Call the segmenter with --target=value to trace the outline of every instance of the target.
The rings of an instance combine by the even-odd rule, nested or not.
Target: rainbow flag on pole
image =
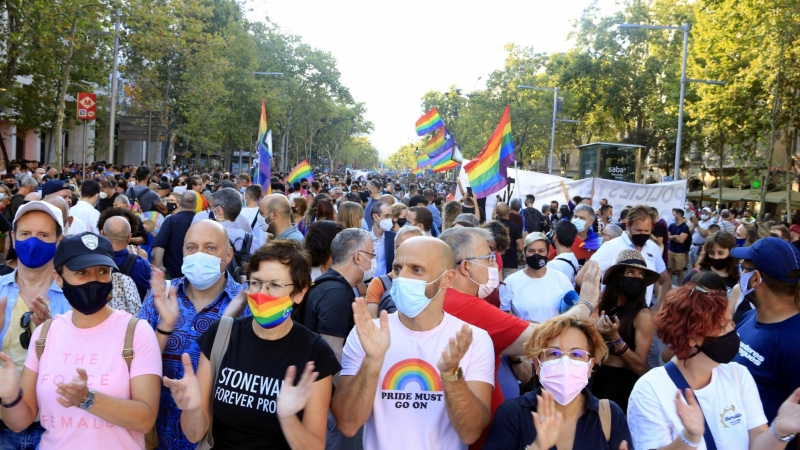
[[[460,152],[460,151],[456,145],[450,152],[445,152],[440,156],[436,158],[431,158],[431,166],[434,173],[443,172],[447,170],[459,167],[463,161],[463,157]]]
[[[435,107],[433,108],[417,120],[416,125],[416,132],[418,136],[422,136],[428,133],[444,127],[444,123]]]
[[[440,157],[455,146],[455,143],[451,135],[444,126],[434,137],[429,140],[424,149],[424,150],[432,161],[433,160]]]
[[[272,139],[271,130],[267,130],[267,118],[264,98],[262,101],[262,107],[259,125],[259,138],[257,151],[258,155],[258,164],[255,175],[256,183],[262,185],[262,192],[266,195],[271,193],[271,169],[270,165],[272,156]]]
[[[312,169],[307,160],[304,160],[299,164],[291,171],[287,177],[287,183],[291,185],[295,182],[299,182],[302,178],[306,178],[309,183],[314,180]]]
[[[423,150],[417,158],[417,169],[421,169],[427,166],[431,163],[430,159],[426,152]]]
[[[509,107],[507,105],[499,123],[486,145],[477,156],[464,166],[471,186],[476,198],[484,198],[502,189],[508,184],[507,175],[507,167],[515,162],[515,151],[511,128]]]

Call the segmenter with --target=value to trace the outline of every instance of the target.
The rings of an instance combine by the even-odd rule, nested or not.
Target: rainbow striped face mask
[[[248,304],[251,312],[256,322],[262,327],[266,329],[271,329],[280,325],[290,318],[293,307],[293,303],[291,297],[287,295],[279,298],[270,296],[261,292],[247,295]]]

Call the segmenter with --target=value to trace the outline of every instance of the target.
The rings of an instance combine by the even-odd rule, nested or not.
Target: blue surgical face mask
[[[745,243],[746,243],[746,239],[743,239],[735,238],[735,240],[737,247],[744,247]]]
[[[578,233],[583,232],[586,227],[586,221],[578,217],[574,217],[571,219],[571,223],[576,227]]]
[[[406,316],[410,318],[414,318],[427,307],[434,298],[438,295],[439,291],[430,298],[425,295],[426,285],[437,282],[445,272],[443,272],[438,278],[428,283],[423,280],[399,277],[393,281],[390,293],[398,310]]]
[[[21,263],[26,267],[33,269],[40,268],[52,260],[56,251],[56,243],[50,243],[44,242],[35,237],[31,237],[22,241],[15,241],[14,246],[18,257]]]
[[[201,252],[197,252],[184,258],[181,271],[192,286],[200,290],[205,290],[209,288],[222,276],[221,259],[215,256]]]

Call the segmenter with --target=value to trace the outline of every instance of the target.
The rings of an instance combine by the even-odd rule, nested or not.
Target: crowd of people
[[[499,195],[492,210],[459,182],[374,174],[364,179],[328,172],[289,183],[283,174],[274,174],[266,190],[247,175],[167,166],[66,165],[61,172],[29,160],[10,164],[0,187],[0,228],[3,256],[0,272],[0,450],[68,448],[161,449],[613,449],[794,449],[800,428],[800,368],[794,343],[800,333],[800,225],[767,217],[758,222],[750,212],[688,202],[667,220],[649,205],[633,204],[615,212],[605,199],[571,197],[540,206],[532,194],[517,199]]]

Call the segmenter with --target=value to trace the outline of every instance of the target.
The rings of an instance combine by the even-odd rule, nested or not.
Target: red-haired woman
[[[783,404],[772,424],[768,425],[754,380],[746,368],[732,361],[739,349],[739,342],[727,304],[726,293],[690,283],[670,291],[655,319],[658,337],[675,351],[675,357],[665,366],[651,370],[637,382],[629,400],[628,421],[635,449],[669,449],[712,448],[728,450],[783,449],[800,429],[800,389],[796,390]]]

